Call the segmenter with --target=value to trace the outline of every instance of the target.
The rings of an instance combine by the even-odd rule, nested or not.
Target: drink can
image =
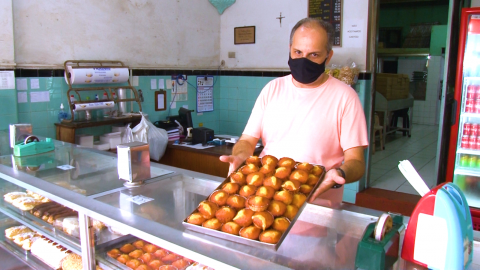
[[[474,149],[474,150],[478,148],[476,148],[477,144],[477,136],[473,135],[472,134],[469,138],[469,149]]]
[[[474,103],[475,103],[474,99],[468,99],[466,100],[465,111],[467,113],[473,113],[474,111]]]
[[[474,105],[474,113],[480,113],[480,99],[476,99]]]
[[[469,149],[469,137],[471,136],[467,135],[463,135],[462,138],[461,144],[461,148],[465,149]]]
[[[469,158],[468,163],[470,168],[476,168],[477,162],[477,156],[475,155],[470,155]]]
[[[480,98],[480,85],[473,85],[473,86],[475,90],[475,94],[476,92],[475,96],[477,99]]]
[[[477,136],[479,136],[480,130],[480,125],[476,123],[472,123],[470,133],[470,135]]]
[[[464,123],[463,134],[464,135],[471,135],[472,123]]]
[[[460,157],[460,161],[459,163],[461,164],[458,164],[462,167],[468,167],[469,165],[469,155],[463,154],[465,155],[461,155]]]
[[[473,85],[468,85],[467,88],[467,99],[475,99],[480,96],[477,95],[477,90],[475,86]]]

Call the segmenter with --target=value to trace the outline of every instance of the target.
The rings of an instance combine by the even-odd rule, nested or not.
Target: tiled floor
[[[377,151],[372,157],[372,164],[370,176],[370,186],[376,188],[418,195],[418,194],[398,169],[399,161],[405,160],[409,160],[420,175],[430,188],[436,185],[435,161],[437,148],[438,126],[422,125],[417,124],[413,125],[411,137],[403,136],[401,132],[394,134],[389,134],[386,139],[385,150],[381,151],[377,140]]]

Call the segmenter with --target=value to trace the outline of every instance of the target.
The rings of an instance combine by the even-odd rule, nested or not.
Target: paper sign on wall
[[[32,103],[37,102],[49,102],[50,100],[50,98],[49,91],[39,91],[37,92],[30,92],[30,100]]]
[[[27,92],[18,92],[17,95],[17,102],[20,103],[27,103]]]
[[[0,71],[0,90],[13,89],[15,89],[14,72],[15,71]]]
[[[27,90],[28,88],[27,83],[27,79],[16,79],[17,85],[17,90]]]
[[[343,41],[344,47],[349,48],[363,48],[364,46],[364,20],[345,20],[344,23],[344,32]]]

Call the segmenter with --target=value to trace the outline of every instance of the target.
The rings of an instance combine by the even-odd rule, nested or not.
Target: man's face
[[[301,58],[306,58],[316,63],[320,64],[324,62],[328,57],[327,64],[330,59],[332,54],[327,52],[327,41],[328,39],[326,31],[320,27],[316,26],[308,26],[310,27],[301,26],[295,31],[290,48],[290,54],[292,59]]]

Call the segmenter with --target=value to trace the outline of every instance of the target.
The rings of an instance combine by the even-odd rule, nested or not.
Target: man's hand
[[[226,162],[230,163],[229,168],[228,176],[232,174],[243,162],[242,158],[241,158],[237,156],[230,155],[230,156],[223,155],[219,158],[221,162]]]
[[[346,183],[346,181],[340,174],[336,169],[330,169],[325,175],[324,179],[320,184],[319,186],[312,195],[310,201],[311,202],[312,202],[320,195],[328,190],[336,184],[340,184],[342,185]]]

